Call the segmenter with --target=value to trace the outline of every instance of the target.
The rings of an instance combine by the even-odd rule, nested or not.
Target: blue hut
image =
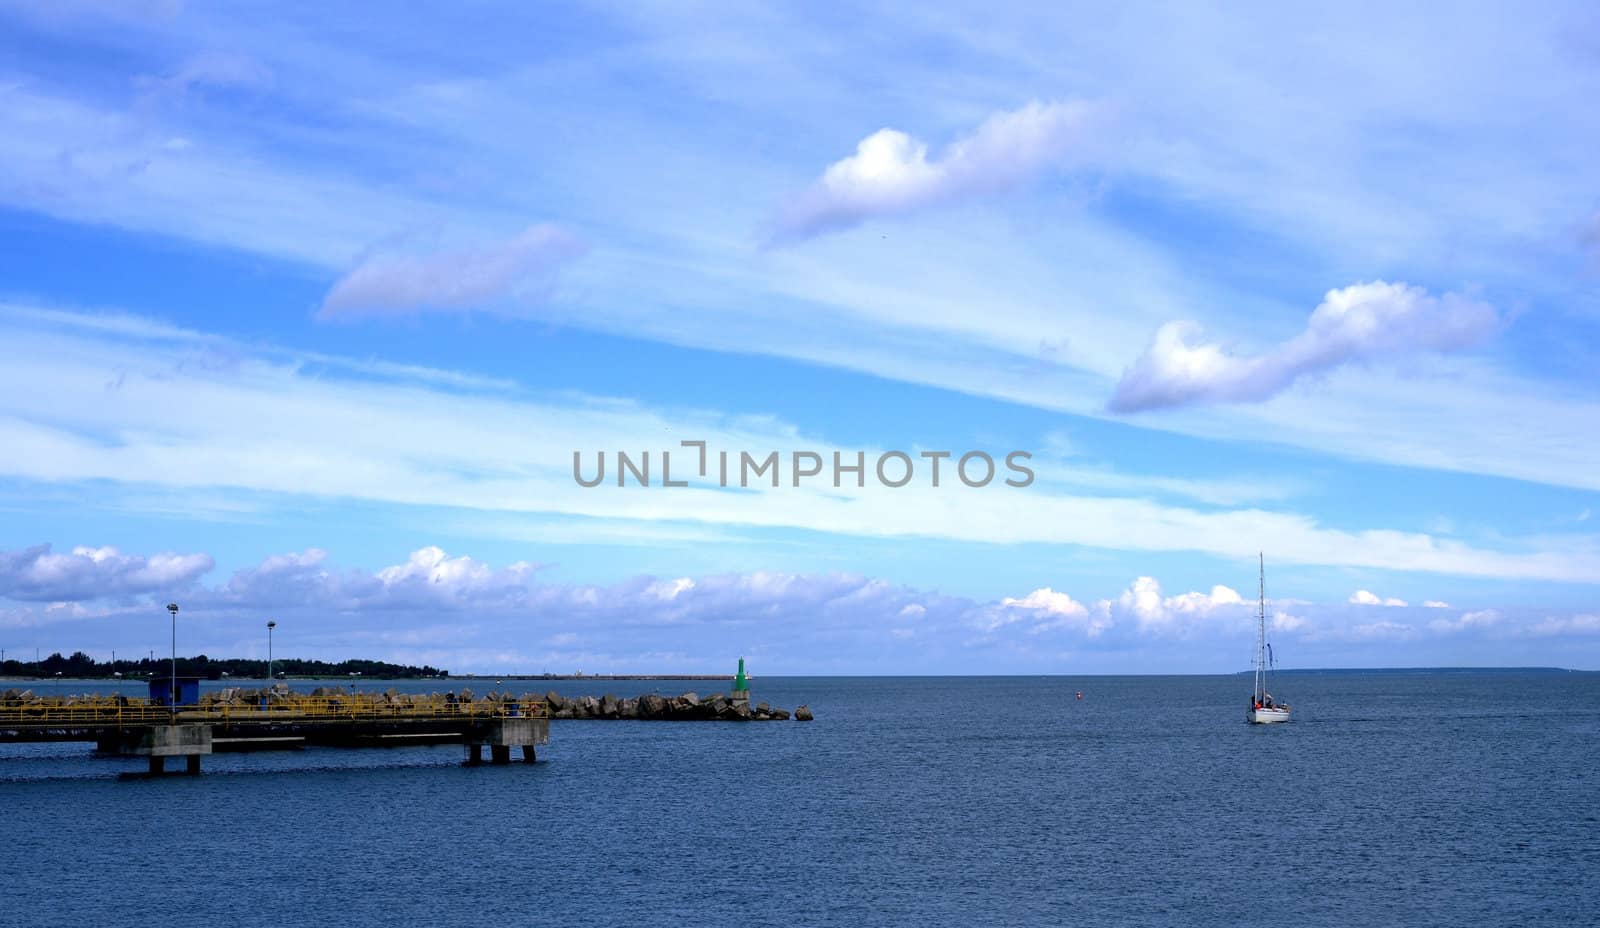
[[[200,693],[200,677],[177,677],[175,681],[172,677],[160,677],[149,680],[149,691],[151,704],[162,705],[192,706],[198,705]]]

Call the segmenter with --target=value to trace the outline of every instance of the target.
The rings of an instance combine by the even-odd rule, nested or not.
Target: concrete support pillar
[[[481,744],[470,744],[465,747],[467,756],[465,764],[468,766],[476,766],[481,765],[483,761]]]
[[[164,773],[164,757],[159,755],[150,755],[148,758],[148,773],[153,776],[157,776]]]
[[[151,773],[163,773],[165,757],[185,757],[190,773],[199,773],[200,756],[212,753],[212,729],[208,724],[180,724],[176,725],[157,725],[133,731],[118,739],[117,748],[120,754],[146,756],[149,760]]]
[[[197,754],[191,754],[186,756],[186,773],[191,776],[198,775],[201,770],[201,755]]]
[[[497,764],[510,764],[512,747],[521,747],[524,762],[533,763],[536,759],[536,745],[549,742],[549,720],[545,718],[521,717],[509,717],[490,720],[471,731],[468,740],[473,757],[481,758],[480,750],[483,745],[489,745],[491,762]]]

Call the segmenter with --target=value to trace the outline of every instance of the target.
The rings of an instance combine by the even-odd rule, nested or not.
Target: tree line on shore
[[[78,650],[68,657],[57,652],[37,661],[4,660],[0,665],[0,675],[50,678],[58,675],[67,678],[112,678],[118,674],[125,678],[171,675],[173,666],[171,657],[148,657],[132,660],[99,661]],[[312,676],[356,676],[392,679],[448,677],[448,672],[428,665],[418,666],[397,664],[373,660],[353,659],[336,662],[290,658],[273,658],[272,669],[275,676],[299,677]],[[225,676],[265,678],[268,668],[267,660],[247,659],[213,659],[203,654],[192,657],[179,656],[176,662],[178,676],[218,680]]]

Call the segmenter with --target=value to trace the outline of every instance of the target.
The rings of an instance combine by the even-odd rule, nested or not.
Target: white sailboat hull
[[[1290,711],[1288,707],[1276,706],[1271,708],[1253,708],[1247,711],[1247,721],[1253,724],[1279,723],[1289,721]]]

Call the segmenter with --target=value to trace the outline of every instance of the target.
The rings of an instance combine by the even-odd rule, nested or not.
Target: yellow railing
[[[96,699],[76,700],[70,704],[47,702],[0,702],[0,727],[50,727],[80,725],[143,725],[169,722],[258,723],[290,723],[301,721],[461,720],[470,722],[504,718],[549,718],[545,701],[452,701],[440,696],[419,701],[388,701],[381,697],[355,694],[347,696],[289,696],[248,703],[216,703],[170,707],[141,700]]]

